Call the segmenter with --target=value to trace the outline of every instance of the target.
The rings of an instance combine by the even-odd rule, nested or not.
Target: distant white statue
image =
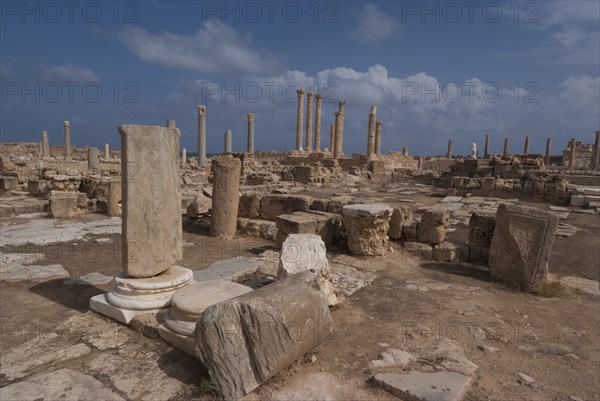
[[[477,147],[476,143],[472,143],[472,145],[471,149],[472,153],[471,157],[474,159],[477,159]]]

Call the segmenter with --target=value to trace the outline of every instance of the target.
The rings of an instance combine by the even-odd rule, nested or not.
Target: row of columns
[[[593,151],[591,163],[591,170],[596,170],[600,169],[600,131],[595,131],[595,142],[593,147]],[[575,160],[576,148],[576,138],[572,138],[569,142],[569,157],[568,168],[573,169]],[[550,165],[550,161],[552,142],[552,138],[547,138],[544,160],[546,166]],[[490,134],[486,134],[484,153],[484,158],[488,158],[490,155],[489,151],[490,141]],[[529,154],[530,137],[527,135],[525,139],[523,154],[525,155]],[[452,140],[448,140],[447,158],[451,158],[453,153],[452,144]],[[509,138],[505,138],[504,141],[503,155],[508,155],[508,150]],[[371,129],[369,128],[369,141],[371,136]],[[371,128],[371,117],[370,115],[369,126]],[[371,114],[374,113],[372,108]],[[368,157],[370,153],[368,149]],[[369,143],[369,150],[370,148],[370,141]]]
[[[65,155],[64,153],[65,160],[72,160],[70,137],[70,121],[63,121],[64,133],[64,141]],[[41,135],[41,157],[44,161],[50,158],[49,140],[47,130],[42,130]],[[98,148],[88,147],[88,167],[97,166],[97,162],[89,162],[91,153],[91,158],[99,160],[98,152]],[[104,158],[107,162],[110,158],[110,151],[109,144],[104,144]]]

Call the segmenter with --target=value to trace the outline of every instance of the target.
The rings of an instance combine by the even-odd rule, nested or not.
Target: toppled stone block
[[[77,216],[86,210],[87,206],[87,199],[86,194],[75,192],[68,192],[52,191],[49,200],[49,215],[53,218],[69,218]]]
[[[309,212],[294,212],[296,213],[280,215],[276,219],[276,223],[278,231],[276,242],[277,247],[281,247],[283,243],[289,234],[318,234],[324,242],[326,246],[331,246],[334,239],[336,215],[324,212],[317,213]]]
[[[437,246],[433,247],[432,254],[433,259],[439,262],[452,262],[457,259],[458,253],[458,247],[454,244],[447,242],[445,242]]]
[[[193,219],[199,218],[207,213],[211,210],[212,200],[208,197],[202,193],[196,195],[193,201],[188,204],[186,208],[187,216]]]
[[[334,332],[335,324],[332,318],[325,298],[321,291],[317,274],[310,272],[303,272],[288,277],[238,297],[208,307],[197,322],[195,334],[195,353],[208,369],[213,380],[225,399],[237,399],[247,394],[318,345]]]
[[[388,234],[389,237],[393,239],[402,239],[402,235],[403,227],[412,223],[413,217],[412,211],[410,207],[406,206],[399,206],[395,207],[390,221],[390,228]]]
[[[421,218],[418,228],[418,240],[421,242],[437,245],[442,243],[445,239],[449,221],[449,211],[433,208],[425,212]]]
[[[383,204],[357,204],[355,205],[346,205],[343,209],[343,223],[347,233],[347,240],[348,246],[351,252],[358,255],[382,255],[387,251],[388,245],[388,239],[389,223],[393,210],[390,206]]]
[[[526,207],[506,204],[500,204],[497,212],[495,228],[490,250],[489,263],[490,273],[493,277],[523,290],[534,292],[539,292],[543,284],[548,268],[548,261],[558,223],[558,218],[554,213]]]
[[[262,193],[255,191],[250,192],[243,192],[240,197],[238,215],[240,217],[254,219],[260,219],[260,206],[263,195]]]
[[[283,214],[300,211],[308,212],[313,201],[313,197],[302,195],[284,195],[273,194],[262,197],[260,202],[261,214],[262,219],[275,221],[277,216]]]
[[[14,177],[4,176],[5,177],[0,177],[0,189],[4,190],[5,191],[15,190],[19,189],[18,177]]]
[[[277,274],[278,279],[309,270],[317,272],[319,277],[321,288],[330,306],[337,304],[337,297],[332,285],[332,275],[326,254],[326,248],[324,243],[319,235],[309,234],[290,234],[283,244],[282,251]]]
[[[257,219],[250,219],[238,218],[238,227],[240,227],[240,220],[248,220],[242,225],[244,226],[240,229],[244,234],[254,236],[260,237],[264,239],[272,241],[276,241],[278,230],[275,222],[267,220]]]

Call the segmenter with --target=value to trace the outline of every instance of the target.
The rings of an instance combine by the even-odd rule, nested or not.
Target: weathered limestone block
[[[241,398],[318,345],[334,332],[335,324],[330,314],[327,303],[319,285],[318,275],[311,272],[303,272],[288,277],[238,297],[208,307],[197,322],[195,334],[195,351],[209,371],[213,380],[226,400]]]
[[[337,297],[334,289],[332,285],[332,275],[326,254],[326,246],[319,235],[309,234],[289,234],[283,244],[282,251],[277,274],[278,279],[302,272],[310,270],[314,271],[318,273],[321,288],[329,306],[337,304]]]
[[[5,177],[0,177],[0,189],[4,190],[5,191],[15,190],[19,189],[18,177],[3,176]]]
[[[406,241],[408,241],[413,242],[418,240],[418,229],[419,221],[414,221],[409,224],[402,227],[402,238]]]
[[[473,213],[469,221],[469,232],[468,236],[469,256],[469,261],[477,263],[482,263],[487,265],[489,257],[489,250],[492,242],[496,221],[496,214],[489,212],[479,212]]]
[[[311,206],[311,210],[326,212],[337,214],[341,215],[343,210],[343,206],[355,203],[354,198],[347,196],[340,196],[330,199],[315,199]]]
[[[210,230],[211,236],[225,238],[233,238],[237,230],[237,217],[240,197],[239,194],[241,171],[241,161],[229,154],[219,156],[212,159],[213,179],[211,226]]]
[[[256,191],[250,192],[243,192],[240,197],[239,206],[238,216],[243,218],[258,219],[260,218],[260,205],[263,194]]]
[[[449,222],[449,212],[445,210],[433,208],[425,212],[421,218],[418,228],[418,240],[421,242],[437,245],[442,243],[445,239],[446,234]]]
[[[403,227],[412,223],[413,218],[412,209],[407,206],[399,206],[395,207],[390,221],[390,228],[388,234],[389,237],[393,239],[402,239],[402,235]]]
[[[441,244],[433,247],[432,254],[433,259],[439,262],[452,262],[457,259],[458,253],[458,247],[454,244],[447,242]]]
[[[278,236],[276,241],[278,248],[282,245],[286,238],[290,234],[318,234],[324,242],[327,247],[333,243],[335,231],[335,215],[324,212],[317,213],[307,212],[293,212],[295,213],[281,215],[276,218],[276,223],[278,230]]]
[[[261,209],[261,218],[267,220],[276,220],[276,217],[282,214],[291,213],[299,211],[309,211],[313,201],[313,197],[302,195],[273,194],[262,197],[260,205]]]
[[[244,219],[247,220],[243,226],[240,231],[247,235],[255,236],[260,237],[264,239],[272,241],[276,241],[276,237],[278,232],[275,222],[267,220],[257,219],[252,219],[238,218],[238,229],[240,226],[240,219]]]
[[[490,274],[495,278],[521,289],[533,292],[537,292],[541,289],[548,269],[548,262],[558,222],[558,217],[555,213],[514,205],[500,204],[496,217],[496,223],[491,245],[489,260]]]
[[[388,240],[389,222],[394,209],[389,206],[384,204],[357,204],[343,206],[343,223],[347,233],[347,240],[348,246],[351,252],[358,255],[382,255],[387,251],[388,245]]]
[[[28,190],[31,195],[43,197],[48,195],[50,191],[50,188],[46,180],[28,180],[27,183]]]
[[[176,261],[182,258],[182,223],[179,178],[179,163],[178,158],[180,133],[178,129],[153,126],[124,125],[119,127],[121,138],[121,155],[123,188],[122,199],[123,231],[122,235],[123,269],[128,277],[152,277],[174,266]]]
[[[107,197],[107,212],[108,216],[121,216],[121,208],[120,204],[122,200],[122,186],[120,182],[115,181],[111,181],[108,186]]]
[[[494,190],[496,185],[496,181],[495,177],[483,177],[481,180],[481,189],[484,190],[489,191]]]
[[[211,210],[212,200],[206,196],[202,193],[198,193],[193,200],[193,201],[188,204],[186,208],[186,212],[188,217],[194,219],[198,218],[207,213]]]
[[[86,211],[87,199],[85,193],[52,191],[49,200],[49,215],[53,218],[67,218],[74,217]]]

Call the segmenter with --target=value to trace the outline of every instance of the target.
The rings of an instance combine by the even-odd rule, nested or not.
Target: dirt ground
[[[396,399],[389,394],[371,384],[368,364],[387,348],[398,348],[417,354],[442,336],[455,340],[465,349],[467,357],[479,366],[465,400],[567,400],[571,397],[587,400],[600,400],[600,303],[598,298],[581,293],[561,291],[550,298],[516,291],[492,280],[485,269],[475,266],[422,261],[402,250],[401,244],[393,242],[394,252],[381,257],[358,258],[349,256],[345,249],[328,249],[333,266],[347,264],[360,271],[376,273],[375,280],[332,309],[332,315],[337,325],[336,333],[313,351],[316,361],[304,357],[257,389],[248,399]],[[88,312],[89,298],[108,290],[110,286],[63,285],[64,278],[42,282],[0,282],[0,325],[2,329],[0,353],[4,354],[32,338],[41,330],[52,330],[67,319]],[[572,213],[565,222],[580,229],[573,237],[555,239],[549,269],[553,274],[600,280],[600,216]],[[45,264],[60,263],[74,278],[92,271],[112,276],[120,271],[119,235],[104,235],[70,244],[61,244],[60,251],[48,249]],[[179,264],[194,270],[205,268],[213,261],[234,257],[243,254],[252,256],[272,247],[273,243],[259,238],[242,236],[231,242],[208,237],[205,232],[184,232],[184,258]],[[137,338],[124,345],[133,349],[152,348],[185,366],[191,378],[173,399],[216,399],[206,371],[196,359],[168,346],[159,338]],[[419,205],[432,205],[440,199],[422,194],[410,197]],[[519,384],[516,375],[520,371],[536,379],[532,385]],[[367,196],[387,201],[388,195],[374,191]],[[76,368],[81,361],[74,359],[59,366]],[[483,352],[479,345],[499,348],[495,353]],[[110,237],[110,242],[96,244],[93,239]],[[103,219],[101,215],[88,215],[82,219]],[[311,193],[318,196],[326,194],[324,190]],[[111,384],[99,375],[97,380]],[[8,384],[0,377],[0,386]],[[3,224],[16,222],[3,219]]]

